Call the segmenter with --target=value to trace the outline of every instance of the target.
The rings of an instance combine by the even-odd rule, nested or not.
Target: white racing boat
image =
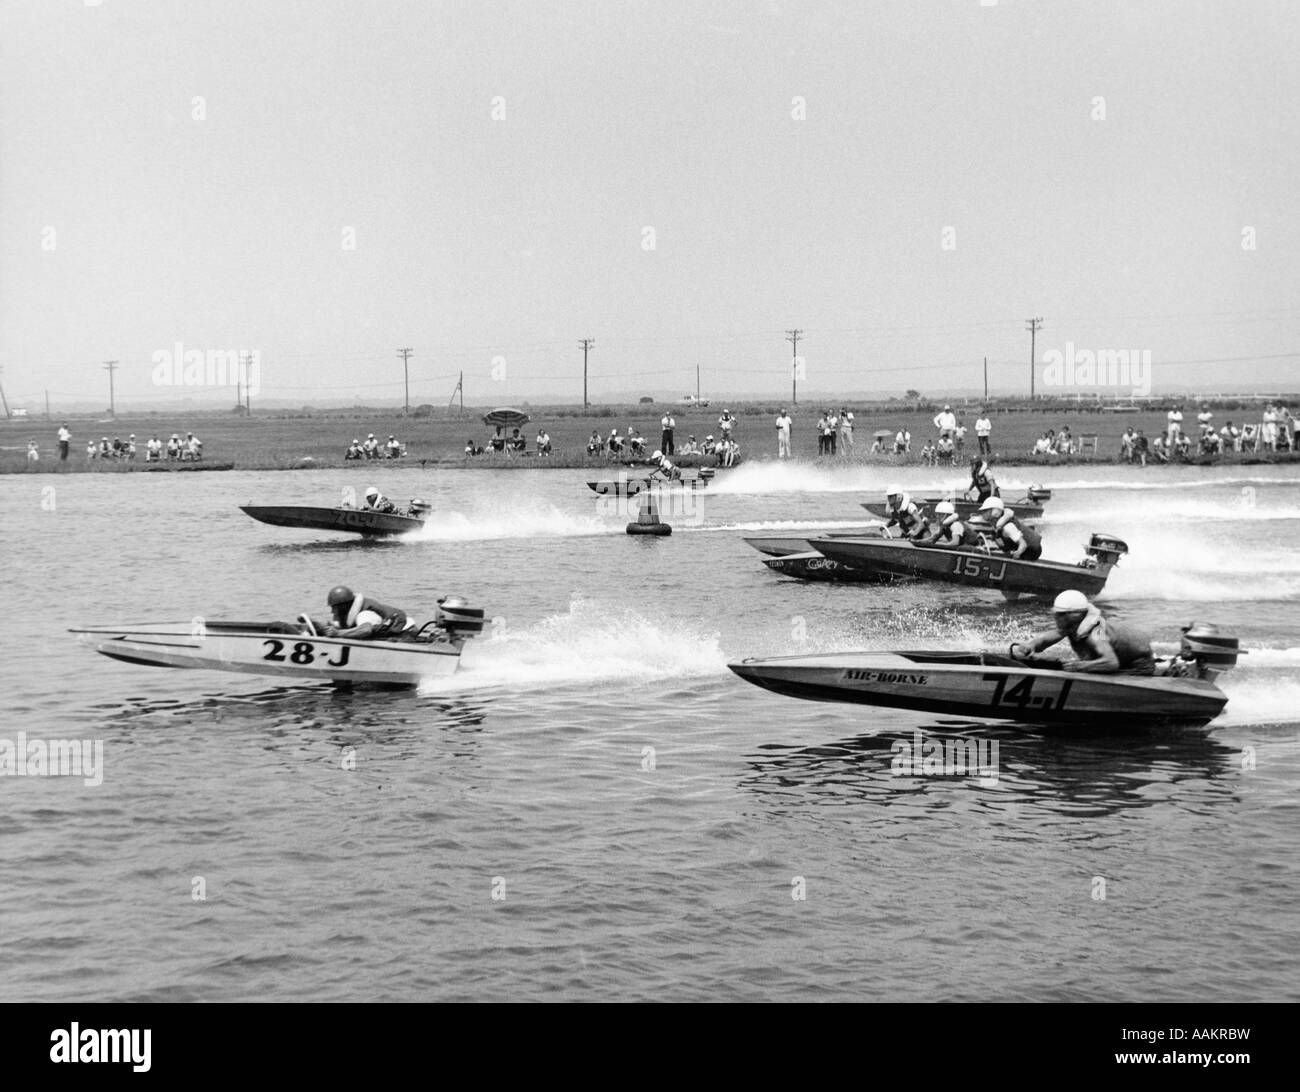
[[[727,665],[744,680],[781,694],[811,700],[857,703],[1047,725],[1071,725],[1105,729],[1205,724],[1218,715],[1229,700],[1213,681],[1218,672],[1234,665],[1241,652],[1235,638],[1219,634],[1216,628],[1199,622],[1185,630],[1181,664],[1189,673],[1149,676],[1071,672],[990,652],[917,651],[847,652],[825,655],[754,658]]]
[[[465,641],[483,631],[484,612],[453,596],[443,599],[435,617],[401,640],[339,638],[320,635],[311,619],[304,615],[295,622],[226,622],[202,620],[78,628],[70,630],[107,657],[129,663],[173,668],[210,669],[330,682],[341,685],[362,684],[411,687],[428,678],[455,673]]]

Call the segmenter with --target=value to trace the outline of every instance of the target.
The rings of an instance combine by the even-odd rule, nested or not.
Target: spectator
[[[839,415],[833,411],[828,410],[828,434],[827,438],[828,446],[828,454],[832,455],[836,454],[837,448],[837,440],[840,423]]]
[[[92,439],[87,441],[87,460],[92,461],[97,458],[99,451],[98,445]]]
[[[661,420],[661,442],[660,449],[665,456],[675,455],[674,441],[675,421],[670,411],[666,411]]]
[[[894,454],[906,454],[910,446],[910,434],[907,430],[900,428],[895,436],[894,447]]]
[[[369,460],[379,458],[379,443],[372,432],[367,438],[363,445],[363,451],[365,458]]]
[[[623,451],[623,440],[619,437],[616,427],[612,428],[606,443],[607,450],[610,457],[616,457]]]
[[[177,433],[173,433],[167,444],[167,456],[168,460],[180,460],[182,456],[182,447],[181,442]]]
[[[943,433],[937,442],[934,459],[935,465],[942,463],[955,466],[956,460],[954,440],[951,433]]]
[[[396,439],[394,435],[390,435],[385,445],[385,457],[390,460],[400,458],[405,454],[405,447]]]
[[[963,421],[958,421],[954,434],[956,450],[959,454],[963,451],[965,438],[967,434],[968,430]]]
[[[364,456],[363,450],[359,439],[354,438],[345,453],[345,461],[363,460]]]
[[[191,431],[187,436],[184,447],[182,458],[192,461],[200,461],[202,457],[202,441],[197,438]]]
[[[981,415],[974,424],[979,446],[979,455],[991,455],[991,422],[985,410],[981,410]]]
[[[884,448],[880,437],[877,436],[873,439],[873,443],[869,453],[873,454],[880,454],[884,453]]]
[[[1145,467],[1148,461],[1149,447],[1148,441],[1142,430],[1137,430],[1136,437],[1134,443],[1134,451],[1136,459],[1140,464]]]
[[[28,441],[26,457],[29,462],[38,462],[40,458],[38,446],[38,442],[34,439]]]
[[[1176,406],[1167,412],[1167,444],[1171,449],[1177,444],[1182,428],[1183,415],[1181,406]]]
[[[1151,442],[1150,446],[1151,454],[1157,463],[1167,463],[1169,459],[1168,445],[1163,435],[1157,434]]]
[[[790,447],[792,420],[783,406],[775,421],[778,443],[778,459],[786,459],[790,457]]]
[[[839,450],[841,455],[848,456],[853,446],[853,431],[854,417],[853,413],[842,407],[839,416]]]
[[[830,450],[830,443],[829,439],[830,433],[829,411],[824,410],[818,422],[818,456],[829,454]]]
[[[945,404],[941,412],[934,417],[934,425],[939,431],[939,435],[941,439],[945,436],[952,437],[956,428],[956,418],[949,406]]]
[[[588,455],[599,455],[603,453],[604,447],[604,443],[598,431],[594,430],[588,441],[586,450]]]
[[[1220,431],[1220,437],[1222,442],[1225,447],[1229,447],[1235,451],[1240,451],[1241,445],[1240,430],[1235,427],[1229,418],[1226,425]]]
[[[58,431],[59,460],[65,463],[68,459],[70,450],[71,434],[65,422]]]
[[[930,440],[927,439],[920,453],[920,457],[923,465],[933,466],[937,464],[936,449]],[[879,446],[879,441],[878,439],[875,446]]]
[[[1274,406],[1271,402],[1265,408],[1262,420],[1262,440],[1264,448],[1269,451],[1275,452],[1277,448],[1277,414]]]
[[[536,440],[537,455],[540,457],[544,456],[549,457],[552,453],[552,448],[551,439],[544,429],[539,429]]]
[[[146,448],[146,462],[161,462],[163,453],[163,444],[155,433],[147,443]]]
[[[721,439],[726,440],[732,440],[736,422],[735,418],[731,415],[729,410],[725,410],[719,419]]]

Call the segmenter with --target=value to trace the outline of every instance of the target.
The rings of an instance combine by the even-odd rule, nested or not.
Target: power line
[[[396,352],[403,358],[404,372],[405,396],[405,414],[409,415],[410,410],[409,403],[409,368],[408,364],[409,358],[413,350],[409,347],[400,349]]]

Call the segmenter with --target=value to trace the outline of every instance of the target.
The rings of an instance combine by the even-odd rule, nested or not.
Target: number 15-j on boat
[[[471,607],[460,597],[448,596],[441,600],[435,617],[421,626],[412,626],[396,638],[362,638],[325,635],[324,624],[301,614],[296,622],[229,622],[202,620],[78,628],[70,630],[107,657],[129,663],[164,667],[219,670],[349,684],[413,687],[425,679],[455,673],[466,640],[481,633],[484,625],[484,609]]]

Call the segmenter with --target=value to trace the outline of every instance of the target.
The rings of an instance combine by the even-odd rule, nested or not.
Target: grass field
[[[481,411],[461,417],[412,417],[380,412],[240,417],[232,413],[121,415],[114,421],[67,419],[73,438],[69,462],[58,463],[57,430],[62,420],[11,419],[0,423],[0,473],[47,472],[122,472],[144,464],[144,444],[155,433],[165,442],[172,432],[193,432],[203,441],[205,462],[234,464],[236,469],[287,469],[300,467],[308,457],[316,467],[370,469],[435,465],[512,468],[609,466],[615,459],[587,457],[585,447],[593,428],[605,435],[616,425],[621,435],[634,426],[646,438],[649,451],[659,446],[662,406],[595,407],[586,414],[572,407],[531,410],[533,420],[521,430],[532,452],[539,425],[552,437],[553,457],[463,456],[466,439],[484,446],[493,430],[481,424]],[[1074,462],[1116,462],[1122,433],[1131,425],[1152,437],[1165,428],[1165,414],[1160,410],[1118,414],[1061,409],[1045,411],[1035,409],[991,413],[993,463],[1004,465]],[[925,439],[935,437],[934,410],[906,408],[855,412],[854,445],[850,454],[824,458],[826,462],[918,466]],[[743,461],[777,458],[774,418],[779,404],[732,405]],[[1039,434],[1068,424],[1075,437],[1096,435],[1096,448],[1069,458],[1036,459],[1029,451]],[[407,458],[396,462],[344,462],[348,442],[373,432],[382,443],[391,433],[407,445]],[[800,406],[793,412],[792,447],[796,459],[818,460],[816,425],[822,406]],[[719,407],[674,409],[677,443],[718,433]],[[86,440],[133,434],[140,450],[135,464],[86,460]],[[901,426],[912,433],[911,455],[870,454],[873,434],[880,429],[892,436]],[[1221,461],[1282,461],[1294,458],[1293,453],[1228,454]],[[1214,424],[1258,419],[1259,411],[1215,410]],[[977,450],[973,427],[977,410],[962,417],[969,431],[962,455],[967,458]],[[25,453],[29,439],[38,440],[41,461],[29,463]],[[1184,426],[1196,430],[1195,411],[1189,411]]]

